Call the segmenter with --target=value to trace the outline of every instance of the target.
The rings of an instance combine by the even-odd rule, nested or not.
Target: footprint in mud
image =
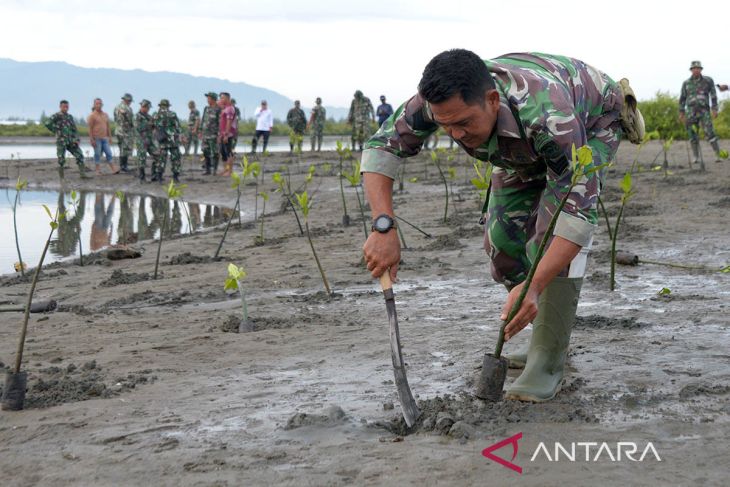
[[[679,393],[679,397],[682,399],[690,399],[702,395],[722,395],[730,393],[730,386],[726,385],[713,385],[702,383],[690,383],[682,388]]]
[[[648,323],[640,322],[634,317],[624,318],[613,318],[597,315],[589,315],[587,316],[576,316],[575,321],[574,328],[579,329],[629,329],[631,330],[638,329],[650,326]]]
[[[100,287],[112,287],[120,285],[131,284],[146,281],[151,279],[150,273],[125,273],[120,269],[115,269],[108,279],[100,283]]]
[[[347,419],[347,415],[343,409],[335,404],[326,408],[320,413],[297,413],[290,417],[284,428],[286,430],[291,430],[306,426],[330,426],[342,423]]]

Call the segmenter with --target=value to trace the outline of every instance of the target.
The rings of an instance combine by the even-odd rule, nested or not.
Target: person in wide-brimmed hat
[[[700,61],[696,60],[690,64],[691,77],[683,82],[679,102],[680,121],[686,125],[692,149],[692,163],[697,163],[700,153],[700,143],[697,127],[701,126],[716,155],[716,163],[721,161],[719,142],[714,130],[712,119],[718,116],[718,101],[714,81],[708,76],[702,75],[703,67]]]

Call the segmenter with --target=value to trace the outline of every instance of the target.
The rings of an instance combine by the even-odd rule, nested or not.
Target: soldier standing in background
[[[56,135],[56,144],[60,178],[64,179],[65,152],[68,151],[76,158],[80,173],[81,178],[86,178],[83,154],[79,146],[79,140],[78,131],[73,116],[68,113],[69,103],[67,100],[61,100],[59,104],[60,111],[49,117],[45,124],[46,128]]]
[[[313,106],[307,128],[311,128],[311,150],[315,151],[315,140],[317,143],[317,152],[321,151],[323,136],[323,131],[326,120],[326,110],[322,103],[322,99],[317,96],[315,107]]]
[[[159,144],[160,152],[159,160],[157,165],[153,164],[153,174],[151,180],[162,183],[167,159],[167,155],[169,151],[172,169],[173,179],[174,183],[179,183],[181,161],[180,144],[180,127],[179,120],[175,112],[169,110],[170,102],[166,99],[162,99],[158,105],[159,109],[154,116],[155,137]]]
[[[235,149],[237,145],[238,137],[238,125],[241,119],[241,114],[240,109],[236,106],[236,102],[235,98],[231,98],[231,103],[234,109],[235,113],[235,120],[236,130],[235,134],[232,138],[231,149],[235,155]]]
[[[219,157],[218,137],[220,110],[217,104],[218,95],[212,91],[205,94],[208,104],[204,109],[202,117],[200,133],[202,141],[202,149],[205,161],[205,174],[208,175],[217,173]]]
[[[360,90],[356,90],[353,101],[352,101],[348,117],[348,121],[352,126],[352,134],[351,138],[352,144],[352,150],[356,150],[356,140],[359,146],[359,150],[362,151],[364,141],[370,137],[370,121],[375,121],[375,114],[373,106],[369,98],[364,96]]]
[[[185,142],[184,146],[185,156],[188,156],[191,143],[193,146],[193,155],[196,156],[197,154],[199,143],[199,139],[198,135],[200,126],[200,113],[197,109],[195,103],[192,99],[188,104],[190,110],[186,132]]]
[[[133,151],[134,137],[134,115],[130,105],[134,99],[131,94],[127,93],[120,99],[122,100],[115,108],[113,114],[115,125],[115,134],[117,138],[120,150],[120,167],[123,172],[129,172],[128,164],[128,160]]]
[[[305,113],[300,107],[300,101],[295,99],[294,107],[289,110],[287,114],[287,124],[290,128],[292,132],[290,136],[290,153],[292,153],[294,149],[294,145],[295,139],[299,152],[301,152],[301,150],[304,132],[306,128],[307,122]]]
[[[692,73],[691,77],[683,82],[679,102],[680,121],[686,125],[692,149],[692,163],[697,163],[699,155],[699,137],[696,127],[701,126],[716,155],[716,162],[720,162],[720,150],[717,137],[714,131],[712,120],[718,116],[718,101],[714,81],[710,77],[701,75],[703,68],[700,61],[692,61],[690,69]]]
[[[140,108],[135,117],[135,126],[137,137],[138,175],[140,181],[145,182],[146,157],[148,153],[153,158],[152,167],[152,174],[154,178],[155,169],[159,164],[159,149],[154,138],[154,122],[153,118],[149,113],[151,103],[149,100],[143,99],[140,104]]]

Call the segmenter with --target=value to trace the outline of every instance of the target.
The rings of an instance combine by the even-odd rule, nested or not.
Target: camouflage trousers
[[[352,128],[352,149],[355,150],[356,149],[355,145],[356,141],[361,148],[365,140],[366,140],[370,137],[370,126],[368,120],[363,122],[357,122],[353,123]]]
[[[83,154],[79,146],[78,141],[71,141],[60,139],[58,139],[56,144],[58,163],[60,167],[65,167],[65,152],[67,151],[71,153],[76,159],[77,163],[80,167],[84,165],[84,159]]]
[[[486,218],[484,241],[484,247],[490,259],[492,278],[510,288],[524,281],[535,258],[541,241],[560,202],[555,189],[556,182],[541,178],[523,182],[517,175],[502,168],[494,167],[491,178],[491,187]],[[588,144],[593,150],[594,165],[600,165],[613,160],[619,144],[620,130],[617,122],[607,129],[603,129],[588,140]],[[589,221],[595,225],[598,219],[596,198],[591,202],[588,211]],[[595,185],[600,191],[600,173],[593,173],[590,177],[598,178]],[[558,275],[564,277],[569,276],[567,267]]]
[[[185,135],[184,146],[185,155],[189,155],[191,144],[193,147],[193,154],[197,155],[199,144],[199,138],[197,132],[187,131]]]
[[[699,143],[699,136],[697,128],[701,127],[707,140],[712,143],[717,142],[717,137],[715,133],[710,111],[706,109],[689,109],[686,114],[686,127],[690,141],[694,144]]]
[[[217,167],[219,158],[219,147],[216,136],[212,137],[207,137],[203,138],[202,151],[206,159],[210,160],[210,165]]]
[[[134,137],[126,135],[117,135],[117,139],[120,151],[120,157],[127,157],[132,156],[134,143]]]
[[[323,127],[316,127],[312,129],[311,138],[311,150],[315,152],[315,143],[318,151],[322,149],[321,148],[323,139]]]
[[[181,167],[181,154],[179,146],[177,143],[165,143],[160,145],[160,156],[156,165],[153,161],[152,173],[161,176],[164,174],[167,161],[168,154],[169,152],[172,174],[177,177],[180,173]]]
[[[142,168],[146,168],[146,158],[148,154],[152,157],[152,164],[153,172],[154,174],[154,169],[158,163],[160,157],[160,153],[159,149],[153,141],[137,141],[137,149],[138,167]]]

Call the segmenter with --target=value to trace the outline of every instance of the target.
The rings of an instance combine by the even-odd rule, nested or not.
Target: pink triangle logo
[[[516,458],[518,451],[518,441],[522,438],[523,434],[521,432],[507,439],[505,439],[486,448],[482,451],[482,455],[489,459],[498,463],[522,475],[522,467],[521,467],[511,462]],[[513,450],[512,459],[508,461],[493,454],[493,452],[509,444],[512,444]]]

